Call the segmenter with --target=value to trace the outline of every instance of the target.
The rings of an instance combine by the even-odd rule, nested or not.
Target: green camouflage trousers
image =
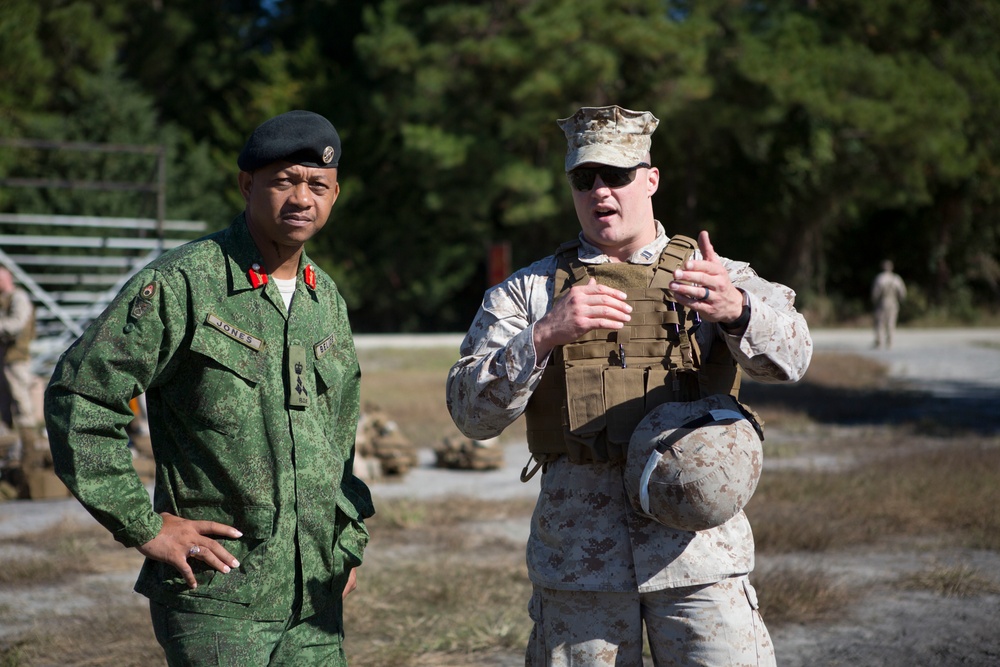
[[[535,587],[528,607],[534,626],[526,652],[526,667],[635,667],[643,664],[643,628],[645,624],[654,666],[659,667],[775,667],[775,657],[772,643],[758,611],[756,594],[747,577],[739,576],[708,585],[667,589],[650,593],[629,593],[566,591]]]
[[[340,605],[332,605],[322,612],[299,621],[254,621],[181,611],[150,601],[151,618],[155,636],[164,649],[169,667],[198,667],[202,666],[235,667],[347,667],[347,662],[342,648],[343,634]]]

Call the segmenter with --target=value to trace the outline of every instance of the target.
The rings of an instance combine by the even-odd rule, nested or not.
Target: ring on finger
[[[192,557],[200,554],[201,550],[199,546],[194,545],[189,548],[188,552],[188,557]]]
[[[708,299],[710,294],[710,290],[707,286],[703,286],[704,291],[704,295],[699,298],[695,299],[699,301],[704,301]]]

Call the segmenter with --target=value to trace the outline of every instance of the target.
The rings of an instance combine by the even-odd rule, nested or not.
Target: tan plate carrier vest
[[[540,466],[562,454],[577,463],[602,462],[624,460],[633,430],[652,408],[665,402],[692,401],[716,393],[729,393],[738,398],[741,371],[720,336],[704,358],[693,334],[701,322],[697,314],[676,302],[667,287],[675,269],[693,255],[697,245],[693,239],[680,235],[672,237],[656,265],[621,263],[585,264],[578,259],[579,240],[564,244],[556,251],[557,263],[553,300],[563,297],[572,286],[595,277],[597,282],[626,292],[632,309],[630,321],[619,331],[604,329],[588,332],[574,342],[555,348],[540,382],[529,401],[525,412],[529,450]],[[521,480],[530,479],[539,465],[529,473],[526,467]]]

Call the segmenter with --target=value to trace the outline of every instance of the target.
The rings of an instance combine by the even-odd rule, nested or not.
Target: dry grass
[[[892,537],[942,535],[967,547],[1000,551],[1000,491],[996,483],[996,471],[1000,469],[1000,449],[995,441],[962,440],[948,443],[946,448],[910,451],[903,455],[872,460],[846,472],[770,471],[763,476],[757,491],[746,510],[753,526],[758,552],[766,554],[799,551],[817,552],[877,542]]]
[[[88,609],[86,613],[61,617],[57,624],[37,628],[9,643],[0,639],[0,667],[27,667],[59,665],[65,667],[144,667],[163,664],[163,653],[153,637],[149,619],[148,607],[144,599],[135,596],[125,604],[120,600],[109,599]]]
[[[22,548],[32,554],[26,557],[6,559],[0,571],[0,584],[13,585],[29,583],[56,583],[84,574],[106,572],[141,563],[141,558],[136,552],[125,549],[113,541],[106,531],[96,526],[81,527],[75,524],[63,523],[33,534],[5,542],[9,545]]]
[[[856,598],[856,593],[832,581],[828,575],[817,569],[780,568],[753,576],[753,584],[760,592],[760,611],[767,625],[773,628],[785,623],[812,623],[833,618]]]
[[[348,599],[346,611],[348,637],[345,649],[356,664],[391,667],[407,664],[446,665],[469,655],[503,651],[516,651],[525,645],[530,628],[525,609],[531,591],[524,566],[512,559],[500,564],[495,557],[482,562],[468,557],[461,551],[450,549],[426,551],[422,557],[404,559],[392,567],[362,570],[363,593]],[[506,545],[510,552],[519,552],[513,545]]]
[[[358,354],[362,372],[362,405],[373,404],[382,407],[399,426],[402,432],[418,447],[431,447],[440,442],[444,434],[456,431],[445,404],[445,384],[448,371],[457,358],[457,352],[448,349],[432,348],[415,350],[395,349],[359,350]]]
[[[107,665],[143,667],[162,663],[162,652],[152,636],[146,601],[135,594],[124,598],[117,594],[118,587],[101,580],[101,574],[138,571],[143,559],[136,551],[124,548],[113,540],[108,532],[95,525],[82,527],[76,524],[58,524],[46,530],[5,541],[4,545],[22,555],[5,559],[0,570],[0,581],[8,591],[23,590],[21,606],[0,606],[0,627],[14,626],[22,622],[27,608],[38,606],[32,591],[56,587],[67,592],[56,597],[62,604],[52,612],[52,623],[34,623],[26,633],[10,638],[0,637],[0,667],[25,667],[35,665],[96,666]],[[86,594],[92,596],[94,604],[81,607],[79,601],[80,591],[75,587],[87,577]]]
[[[862,389],[867,390],[885,388],[888,382],[888,372],[886,367],[860,355],[825,353],[815,353],[811,361],[807,372],[806,381],[829,388],[848,389]]]
[[[953,565],[939,564],[901,580],[898,584],[905,589],[930,591],[936,594],[947,597],[970,597],[990,593],[996,594],[1000,592],[1000,584],[997,580],[984,575],[978,570],[965,564]]]
[[[411,529],[424,529],[429,527],[450,528],[468,522],[494,521],[513,518],[529,517],[534,505],[534,500],[519,499],[501,502],[464,497],[460,499],[451,499],[417,502],[409,500],[386,499],[379,502],[377,515],[368,522],[371,529],[383,533],[394,533]]]

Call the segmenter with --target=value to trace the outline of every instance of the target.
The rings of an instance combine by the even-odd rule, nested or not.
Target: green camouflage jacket
[[[137,274],[102,315],[60,359],[45,395],[46,422],[57,473],[88,510],[125,546],[141,546],[160,532],[163,510],[192,520],[211,520],[234,526],[244,534],[239,540],[218,539],[240,561],[240,567],[225,575],[192,560],[199,586],[190,590],[173,566],[146,559],[135,590],[170,607],[233,617],[280,621],[301,603],[302,616],[339,602],[350,568],[359,565],[369,536],[362,520],[373,513],[369,489],[353,475],[354,442],[359,411],[360,372],[344,302],[329,276],[311,266],[304,252],[289,314],[273,281],[255,288],[249,270],[261,260],[241,214],[229,228],[166,253]],[[150,434],[157,465],[153,505],[132,465],[125,428],[133,416],[128,400],[145,391]]]

